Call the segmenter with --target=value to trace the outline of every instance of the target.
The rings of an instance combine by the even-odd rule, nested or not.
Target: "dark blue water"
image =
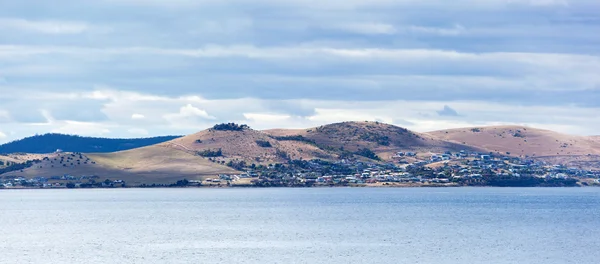
[[[321,189],[151,189],[85,190],[46,190],[0,191],[0,263],[339,263],[600,263],[600,188],[534,188],[528,189],[506,188],[410,188],[406,189],[325,188]]]

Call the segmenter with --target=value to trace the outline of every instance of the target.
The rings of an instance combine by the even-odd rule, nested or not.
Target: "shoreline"
[[[131,187],[109,187],[101,188],[103,187],[89,188],[68,188],[64,187],[42,188],[0,188],[0,192],[4,191],[25,190],[95,190],[128,189],[276,189],[274,188],[281,189],[315,189],[338,188],[359,188],[382,189],[391,188],[406,189],[415,188],[413,189],[422,188],[498,188],[598,188],[598,185],[592,185],[584,186],[586,185],[568,186],[479,186],[457,185],[448,186],[432,185],[415,185],[411,186],[401,185],[382,185],[378,186],[366,185],[360,186],[309,186],[311,187],[293,186],[288,187],[284,186],[274,186],[270,187],[258,186],[198,186],[176,187],[167,187],[163,186],[157,187],[139,187],[135,186]]]

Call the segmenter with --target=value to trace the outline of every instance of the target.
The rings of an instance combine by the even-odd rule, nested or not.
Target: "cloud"
[[[215,117],[209,115],[206,111],[193,106],[190,104],[188,104],[180,108],[180,111],[178,115],[182,117],[198,117],[206,119],[215,119]]]
[[[146,129],[138,128],[132,128],[127,130],[130,134],[146,136],[150,134],[149,133]]]
[[[376,35],[381,34],[388,35],[396,33],[396,28],[392,25],[384,23],[366,22],[368,23],[349,23],[334,25],[329,25],[328,27],[353,33],[363,34],[370,35]]]
[[[102,136],[110,134],[111,130],[104,124],[95,123],[91,122],[81,122],[66,120],[58,123],[58,127],[51,130],[51,132],[56,133],[70,134],[92,136]]]
[[[462,34],[466,32],[466,29],[461,25],[457,24],[450,28],[431,27],[417,26],[410,26],[405,29],[409,32],[410,32],[426,34],[432,34],[444,36],[454,36]]]
[[[529,124],[577,134],[597,133],[600,120],[594,115],[600,107],[600,37],[589,33],[598,31],[600,2],[591,0],[568,1],[560,0],[419,1],[415,0],[333,0],[316,3],[311,0],[288,0],[227,1],[205,0],[146,1],[134,0],[69,1],[69,5],[57,5],[48,1],[32,0],[2,6],[5,17],[0,19],[0,34],[5,36],[0,47],[0,107],[11,115],[0,117],[3,131],[16,131],[3,140],[56,130],[116,137],[131,136],[142,129],[153,135],[192,133],[220,122],[245,122],[256,128],[289,127],[298,128],[348,120],[379,120],[423,131],[459,126],[494,124]],[[436,113],[453,114],[443,105],[460,110],[461,118]]]
[[[216,120],[216,117],[209,115],[207,111],[200,109],[196,107],[191,104],[187,104],[187,105],[180,107],[179,112],[170,114],[164,114],[163,117],[172,127],[181,128],[192,128],[202,126],[208,124],[210,120]]]
[[[247,120],[255,122],[277,122],[284,121],[292,117],[288,115],[269,114],[263,113],[244,113],[243,115]]]
[[[145,116],[141,114],[134,113],[133,115],[132,113],[131,119],[136,120],[137,120],[145,119]]]
[[[449,106],[447,105],[445,105],[443,109],[438,111],[437,112],[439,116],[448,116],[453,117],[460,116],[458,112]]]
[[[86,23],[66,21],[35,21],[18,18],[0,18],[0,28],[6,29],[9,28],[22,31],[29,31],[41,33],[46,34],[79,34],[84,32],[90,28]]]
[[[9,112],[5,110],[0,110],[0,123],[3,123],[11,121],[11,116]]]
[[[4,139],[7,138],[7,135],[1,131],[0,132],[0,139]]]

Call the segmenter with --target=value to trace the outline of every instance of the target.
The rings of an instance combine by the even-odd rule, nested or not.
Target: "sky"
[[[600,135],[600,0],[336,0],[319,1],[309,0],[96,0],[26,1],[0,0],[0,143],[38,134],[51,132],[106,137],[138,137],[190,134],[223,122],[245,123],[256,129],[281,128],[305,128],[343,121],[380,121],[422,132],[456,127],[513,124],[524,125],[581,135]]]

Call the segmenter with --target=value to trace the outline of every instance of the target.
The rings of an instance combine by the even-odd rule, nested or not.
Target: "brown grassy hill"
[[[103,179],[121,179],[132,185],[144,183],[173,183],[184,178],[191,180],[213,177],[219,174],[234,174],[238,171],[224,165],[229,161],[236,162],[244,161],[248,164],[264,164],[284,162],[288,159],[335,159],[367,149],[371,150],[385,160],[390,160],[397,151],[411,151],[419,153],[424,157],[433,152],[468,150],[483,152],[495,152],[517,156],[529,156],[555,163],[562,163],[570,166],[588,168],[600,168],[600,137],[587,137],[567,135],[545,130],[516,126],[507,126],[453,129],[426,133],[416,133],[400,127],[376,122],[343,122],[307,129],[297,129],[293,130],[279,129],[258,131],[245,127],[241,129],[210,129],[170,141],[151,146],[113,153],[91,154],[58,153],[43,155],[8,155],[0,156],[0,160],[16,162],[43,158],[42,162],[22,171],[13,171],[0,176],[48,177],[68,174],[73,176],[96,175]]]
[[[185,151],[189,153],[196,153],[206,151],[215,151],[220,149],[222,153],[222,157],[214,157],[217,161],[242,160],[248,163],[265,164],[270,163],[285,162],[288,157],[292,159],[303,159],[308,160],[316,158],[333,158],[333,156],[315,146],[305,142],[291,141],[282,141],[274,139],[266,133],[248,128],[240,131],[235,131],[208,129],[195,134],[190,135],[167,142],[159,144],[158,146]]]
[[[546,130],[520,126],[493,126],[495,127],[464,128],[436,131],[427,133],[441,139],[485,149],[491,152],[497,152],[502,154],[509,153],[516,156],[544,157],[545,156],[567,156],[596,155],[600,154],[600,141],[596,141],[588,137],[568,135]]]
[[[42,162],[24,170],[6,173],[1,176],[21,176],[29,178],[38,176],[45,177],[68,175],[77,176],[89,176],[96,175],[101,179],[124,180],[131,185],[138,185],[144,183],[173,183],[184,178],[191,180],[198,180],[220,174],[232,174],[237,172],[229,167],[213,163],[201,157],[173,149],[159,146],[151,146],[120,152],[96,154],[79,154],[67,153],[55,154]]]
[[[302,130],[286,130],[282,129],[266,130],[265,132],[279,138],[288,138],[301,137],[306,140],[314,143],[322,148],[334,151],[347,151],[354,152],[366,148],[371,150],[384,159],[390,159],[397,151],[411,151],[422,153],[466,150],[473,150],[473,148],[462,144],[440,140],[426,134],[416,133],[403,128],[392,125],[376,122],[343,122]]]

